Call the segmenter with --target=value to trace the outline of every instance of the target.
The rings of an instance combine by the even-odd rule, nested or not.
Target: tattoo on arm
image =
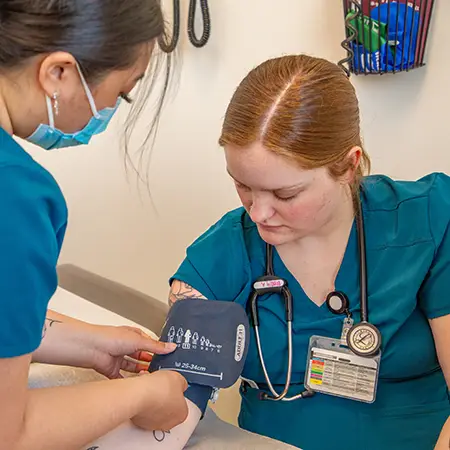
[[[170,291],[169,298],[169,306],[172,307],[177,301],[185,299],[196,298],[207,299],[196,290],[185,282],[177,282],[175,288],[173,285]]]
[[[156,441],[159,442],[163,442],[165,439],[167,434],[171,435],[170,434],[170,431],[153,431],[153,435]]]
[[[170,430],[166,431],[162,431],[156,430],[152,432],[155,440],[159,443],[163,442],[167,436],[171,434],[171,432]],[[85,450],[98,450],[101,448],[98,446],[92,446]]]
[[[56,323],[62,323],[62,321],[46,318],[45,320],[44,327],[42,335],[42,339],[44,338],[48,329],[49,328],[50,328]],[[90,450],[89,448],[88,450]]]

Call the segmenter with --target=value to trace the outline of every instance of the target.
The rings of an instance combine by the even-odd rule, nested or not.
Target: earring
[[[59,94],[56,92],[54,92],[52,97],[53,101],[53,106],[55,113],[56,116],[60,115],[59,114],[59,104],[58,100]]]

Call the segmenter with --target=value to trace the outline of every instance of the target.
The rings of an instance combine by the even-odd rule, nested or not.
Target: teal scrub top
[[[260,401],[256,390],[241,388],[242,404],[239,419],[241,428],[282,441],[306,450],[419,450],[432,449],[450,412],[448,389],[437,358],[433,337],[428,320],[450,314],[450,236],[448,231],[450,215],[450,178],[442,174],[432,174],[414,182],[393,180],[384,176],[369,176],[363,182],[361,195],[366,238],[368,277],[368,294],[370,321],[378,327],[383,338],[381,367],[376,401],[370,404],[319,394],[313,397],[292,402]],[[242,207],[227,214],[189,247],[185,259],[173,277],[189,284],[209,299],[233,301],[245,306],[250,294],[252,281],[265,273],[265,245],[259,235],[256,227]],[[324,305],[319,307],[310,300],[274,251],[274,273],[287,280],[294,299],[293,341],[294,355],[292,395],[303,390],[308,345],[311,334],[340,338],[343,317],[334,315]],[[263,352],[272,383],[284,386],[287,361],[287,331],[282,300],[273,293],[259,302],[260,329]],[[336,283],[336,289],[347,294],[355,321],[360,318],[359,263],[356,225],[354,224]],[[242,376],[260,383],[265,383],[252,332],[249,353]]]
[[[56,182],[50,174],[34,160],[10,135],[0,128],[0,358],[16,357],[33,352],[40,345],[48,303],[57,286],[56,266],[65,232],[67,220],[67,212],[65,200]]]

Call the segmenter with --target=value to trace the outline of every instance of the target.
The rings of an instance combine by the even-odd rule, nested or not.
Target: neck
[[[2,72],[0,76],[0,126],[9,133],[22,138],[29,136],[36,128],[36,124],[43,123],[46,117],[46,108],[44,103],[42,90],[36,88],[35,84],[32,80],[36,79],[36,69],[35,65],[31,65],[20,70],[12,70],[6,74]]]
[[[349,187],[343,191],[342,200],[339,207],[335,212],[335,213],[325,225],[319,229],[315,235],[316,238],[327,239],[332,239],[334,236],[349,232],[353,224],[356,213],[352,194],[350,187]]]
[[[12,123],[7,105],[6,94],[8,90],[6,86],[6,81],[0,76],[0,127],[10,134],[13,134],[13,128]]]
[[[317,249],[318,246],[332,250],[336,246],[340,247],[343,242],[347,243],[354,220],[355,216],[355,210],[351,190],[349,188],[343,191],[343,197],[339,207],[327,222],[313,233],[287,244],[298,249],[301,248],[305,250],[309,248]]]

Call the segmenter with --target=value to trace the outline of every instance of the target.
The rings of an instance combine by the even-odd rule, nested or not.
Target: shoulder
[[[31,352],[39,346],[48,302],[57,285],[56,267],[65,232],[67,220],[66,204],[60,188],[50,173],[37,163],[18,145],[7,140],[8,149],[1,141],[7,139],[0,130],[0,311],[0,358],[16,356]]]
[[[363,182],[363,193],[367,200],[367,206],[369,210],[374,210],[381,209],[385,210],[392,209],[398,209],[401,204],[407,202],[420,202],[423,198],[426,202],[438,192],[443,190],[449,192],[450,186],[450,177],[442,173],[431,173],[415,181],[399,180],[395,180],[383,175],[377,175],[366,177]]]
[[[207,258],[209,265],[215,261],[223,266],[223,261],[233,261],[233,265],[242,265],[247,258],[246,243],[246,234],[254,227],[248,217],[244,208],[240,207],[226,214],[191,244],[188,248],[186,253],[188,258],[192,261],[201,261]]]
[[[381,226],[390,227],[391,237],[395,237],[393,233],[395,227],[395,235],[400,245],[407,245],[419,241],[434,240],[443,234],[450,218],[450,177],[442,173],[432,173],[414,181],[397,180],[381,175],[370,176],[365,178],[362,184],[362,195],[365,213]]]
[[[8,215],[16,213],[23,213],[27,210],[30,214],[38,210],[43,214],[49,214],[56,225],[60,222],[65,222],[67,218],[67,208],[65,200],[59,185],[51,174],[31,157],[18,143],[0,128],[0,214],[4,214],[7,207]]]
[[[245,208],[241,207],[227,213],[198,238],[188,247],[188,251],[194,251],[198,249],[210,246],[215,246],[226,242],[230,245],[230,240],[237,240],[242,241],[245,229],[251,225],[247,223],[246,216],[247,216]]]
[[[56,264],[62,245],[66,230],[68,213],[65,199],[57,183],[48,171],[33,161],[25,164],[19,163],[0,164],[0,215],[2,219],[0,223],[0,246],[4,251],[8,250],[17,262],[24,261],[33,254],[40,254],[41,261],[44,259]]]
[[[185,259],[172,279],[180,279],[196,289],[208,298],[213,299],[234,300],[250,278],[250,269],[249,258],[246,243],[246,236],[255,228],[246,214],[245,209],[241,207],[226,214],[190,245],[187,249]]]

